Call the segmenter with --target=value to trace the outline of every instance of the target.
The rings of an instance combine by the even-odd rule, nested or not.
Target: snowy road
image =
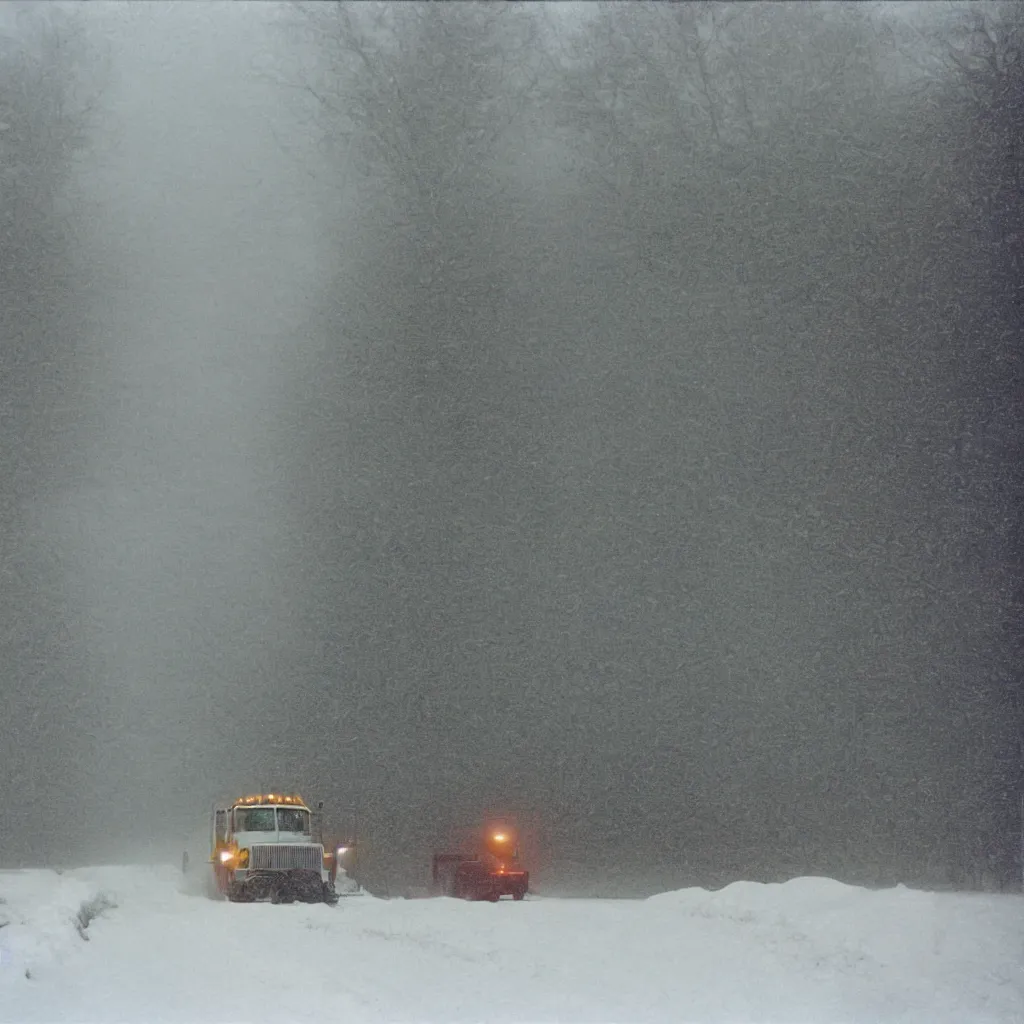
[[[42,871],[0,873],[0,997],[0,1022],[187,1021],[191,1022],[378,1021],[796,1022],[887,1021],[955,1022],[1024,1021],[1024,900],[1017,896],[937,895],[899,889],[872,893],[823,879],[799,879],[778,887],[739,883],[717,893],[691,889],[639,901],[541,899],[528,903],[470,904],[449,900],[344,899],[337,907],[221,904],[182,892],[174,869],[96,868],[58,874]],[[103,892],[116,904],[89,922],[83,937],[74,922],[79,910]]]

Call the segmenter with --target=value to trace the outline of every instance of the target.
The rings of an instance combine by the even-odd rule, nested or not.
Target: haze
[[[367,884],[388,891],[425,881],[431,849],[490,813],[521,821],[538,879],[573,892],[604,882],[620,891],[819,873],[854,882],[1003,887],[1020,878],[1020,304],[1021,9],[1013,4],[207,4],[6,4],[0,21],[0,866],[176,858],[218,800],[261,789],[297,790],[360,839]]]

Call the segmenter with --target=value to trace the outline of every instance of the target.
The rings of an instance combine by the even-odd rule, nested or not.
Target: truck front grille
[[[250,870],[285,871],[295,869],[310,869],[320,871],[323,864],[323,847],[317,844],[282,845],[271,844],[251,845],[248,866]]]

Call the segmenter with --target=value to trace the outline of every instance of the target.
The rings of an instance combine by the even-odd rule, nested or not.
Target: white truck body
[[[323,844],[315,841],[312,832],[312,812],[299,797],[276,794],[260,794],[242,798],[214,809],[212,820],[211,864],[217,892],[233,900],[273,898],[282,891],[286,875],[290,881],[300,878],[307,894],[319,882],[325,899],[334,896],[334,880],[337,868],[333,849],[326,856]]]

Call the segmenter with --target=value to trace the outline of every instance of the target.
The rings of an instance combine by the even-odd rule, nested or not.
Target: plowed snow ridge
[[[934,894],[902,889],[867,891],[826,879],[802,878],[780,885],[737,883],[715,893],[691,888],[641,901],[539,900],[531,903],[471,904],[450,900],[344,900],[337,906],[232,905],[184,892],[175,869],[117,868],[0,873],[0,1022],[189,1022],[193,1024],[300,1021],[393,1022],[754,1022],[910,1022],[959,1024],[1024,1021],[1024,898],[1008,895]],[[84,942],[74,922],[86,903],[97,909]]]

